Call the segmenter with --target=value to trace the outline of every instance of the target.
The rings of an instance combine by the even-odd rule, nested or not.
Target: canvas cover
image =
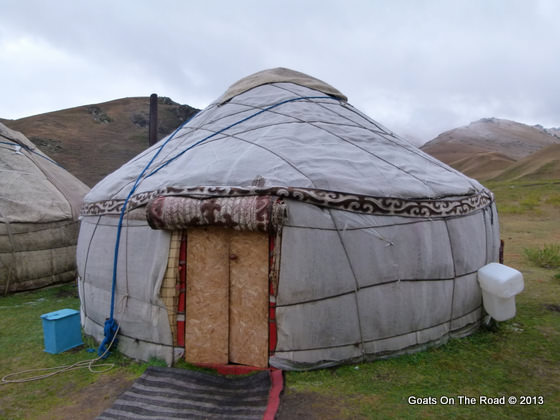
[[[351,106],[344,97],[317,86],[325,83],[299,73],[276,69],[255,74],[233,86],[231,90],[166,139],[145,151],[97,184],[85,198],[78,251],[83,307],[103,308],[82,311],[90,333],[99,336],[108,308],[112,260],[102,248],[114,242],[116,221],[135,180],[149,162],[153,161],[130,198],[121,248],[126,256],[119,264],[117,301],[130,301],[132,294],[140,294],[135,303],[117,307],[117,319],[131,320],[121,323],[121,333],[139,349],[135,354],[157,352],[170,362],[175,356],[166,309],[158,294],[167,263],[170,232],[150,229],[144,210],[162,197],[184,197],[199,200],[262,196],[282,198],[288,212],[281,231],[278,286],[273,297],[278,339],[269,364],[288,369],[305,369],[414,351],[476,330],[482,315],[480,290],[476,281],[476,270],[497,258],[499,239],[497,216],[492,194],[478,183],[428,155]],[[145,250],[144,242],[158,239],[158,251]]]
[[[22,134],[12,130],[0,123],[0,292],[23,290],[70,280],[75,277],[75,246],[77,241],[79,212],[83,197],[89,188],[53,161],[38,149]]]
[[[290,83],[307,87],[312,89],[340,99],[347,102],[347,97],[335,88],[320,80],[309,76],[303,73],[284,68],[275,68],[273,69],[265,70],[246,77],[233,84],[217,101],[221,105],[238,95],[259,86],[275,83]]]

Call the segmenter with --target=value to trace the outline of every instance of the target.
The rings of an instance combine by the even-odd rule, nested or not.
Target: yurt
[[[89,191],[88,187],[39,150],[22,134],[12,130],[0,123],[0,294],[38,288],[53,284],[75,280],[76,276],[76,248],[79,226],[78,218],[83,197]]]
[[[85,197],[77,252],[82,320],[86,333],[102,340],[105,321],[110,315],[119,324],[119,350],[137,359],[161,358],[171,363],[181,357],[194,364],[231,364],[299,370],[374,359],[424,349],[473,332],[479,327],[483,312],[477,269],[498,258],[499,226],[493,195],[485,187],[423,152],[350,105],[345,95],[321,80],[283,67],[255,73],[233,84],[220,98],[168,136],[99,182]]]

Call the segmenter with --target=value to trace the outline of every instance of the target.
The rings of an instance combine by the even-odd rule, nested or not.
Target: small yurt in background
[[[0,124],[0,294],[43,287],[53,284],[76,280],[76,260],[75,256],[79,225],[78,217],[83,197],[89,191],[88,187],[39,150],[25,136]]]
[[[477,270],[498,257],[499,229],[493,195],[483,186],[423,152],[350,105],[342,93],[320,80],[286,68],[262,71],[241,80],[190,121],[98,183],[85,198],[77,253],[82,319],[86,333],[102,339],[104,322],[113,310],[120,327],[119,350],[138,359],[161,358],[170,363],[178,356],[195,363],[271,366],[287,369],[317,368],[416,351],[477,330],[483,314]]]

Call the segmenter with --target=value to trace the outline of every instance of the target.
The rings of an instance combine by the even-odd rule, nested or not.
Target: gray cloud
[[[154,92],[197,107],[204,107],[239,78],[268,67],[283,66],[302,71],[326,81],[346,94],[352,104],[398,133],[426,141],[443,131],[483,117],[493,116],[548,126],[560,126],[560,89],[556,79],[560,71],[560,26],[553,21],[560,11],[560,3],[553,0],[405,1],[299,1],[269,2],[240,0],[236,2],[212,1],[201,4],[176,0],[79,2],[62,0],[56,2],[9,0],[3,2],[0,18],[0,64],[2,79],[0,117],[13,118],[127,96],[144,96]]]

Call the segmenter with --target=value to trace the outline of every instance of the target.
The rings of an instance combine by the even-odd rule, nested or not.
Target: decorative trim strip
[[[180,196],[197,198],[258,196],[271,195],[286,199],[295,200],[322,207],[367,214],[421,218],[463,216],[488,206],[494,201],[494,196],[490,191],[485,189],[475,194],[461,198],[437,199],[408,199],[385,197],[374,197],[363,195],[316,189],[293,187],[239,187],[217,186],[198,186],[181,188],[169,187],[153,191],[136,194],[130,197],[127,207],[127,211],[146,205],[150,201],[159,196]],[[98,215],[119,215],[125,200],[121,198],[90,203],[84,203],[81,210],[81,215],[85,216]]]

